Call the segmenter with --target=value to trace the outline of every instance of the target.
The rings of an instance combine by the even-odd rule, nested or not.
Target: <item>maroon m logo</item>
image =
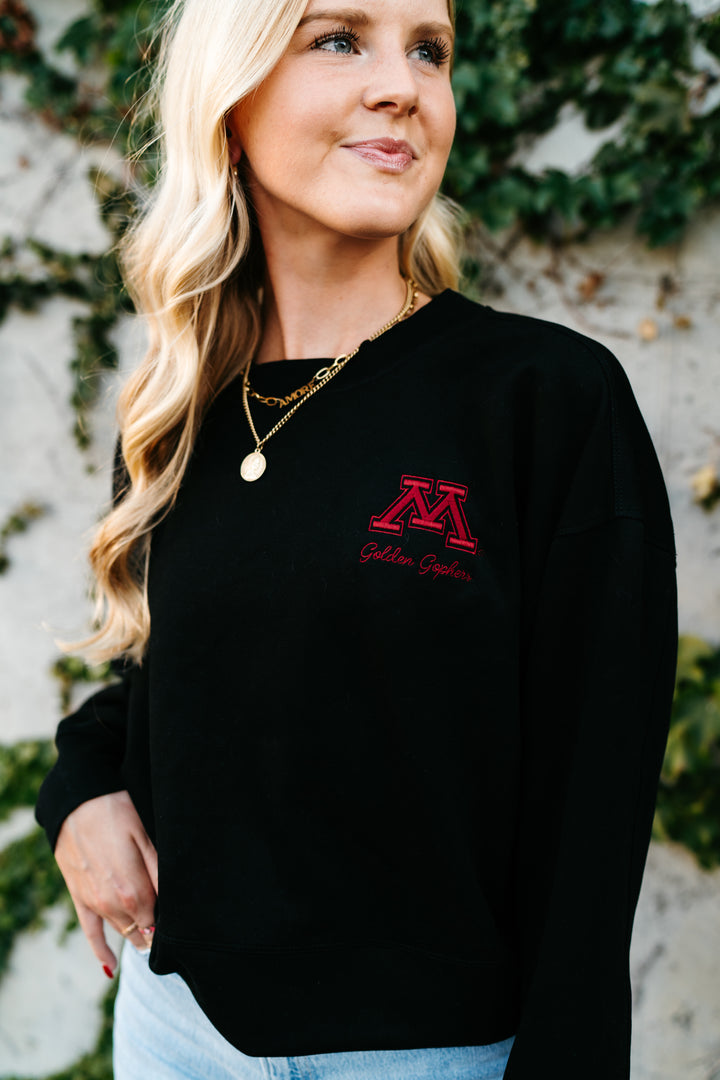
[[[426,496],[433,490],[433,480],[426,478],[404,475],[401,478],[401,495],[379,516],[371,517],[369,529],[374,531],[399,535],[403,533],[405,516],[410,512],[409,527],[426,530],[441,535],[445,533],[446,522],[450,526],[445,539],[446,547],[476,554],[479,541],[471,536],[462,505],[467,498],[468,490],[465,486],[444,481],[435,482],[436,500],[429,506]]]

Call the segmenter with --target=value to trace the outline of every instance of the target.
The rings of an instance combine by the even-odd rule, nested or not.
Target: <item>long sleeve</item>
[[[54,849],[60,828],[65,818],[80,804],[98,796],[126,788],[121,772],[125,745],[124,724],[127,708],[130,674],[119,682],[100,690],[83,703],[79,709],[61,721],[56,732],[58,759],[41,786],[35,811],[38,822],[45,829],[50,845]]]
[[[35,811],[38,822],[45,829],[50,845],[54,849],[61,826],[68,814],[83,802],[101,795],[124,789],[126,785],[122,775],[122,765],[125,752],[127,711],[132,682],[136,667],[114,663],[119,681],[100,690],[87,699],[78,709],[61,721],[56,732],[57,760],[41,786]],[[125,490],[127,478],[117,442],[113,472],[113,501],[116,505]]]
[[[505,1080],[623,1080],[629,1076],[631,1001],[629,973],[630,938],[652,824],[657,785],[667,734],[674,681],[677,640],[675,565],[672,530],[663,482],[650,440],[624,376],[612,358],[602,357],[611,393],[578,458],[572,485],[534,587],[529,588],[523,671],[523,792],[516,857],[516,912],[523,977],[521,1018]],[[603,461],[611,466],[612,514],[602,514],[598,476]]]

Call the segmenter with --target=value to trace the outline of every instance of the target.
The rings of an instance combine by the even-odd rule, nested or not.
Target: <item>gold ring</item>
[[[122,936],[126,936],[134,930],[137,929],[137,922],[133,922],[121,931]]]

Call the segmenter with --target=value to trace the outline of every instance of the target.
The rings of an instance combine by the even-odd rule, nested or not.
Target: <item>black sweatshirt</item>
[[[517,1033],[506,1080],[621,1080],[629,1074],[630,1008],[628,954],[670,710],[676,653],[675,557],[667,497],[654,451],[623,370],[605,347],[559,325],[491,310],[448,291],[361,351],[266,444],[267,473],[253,484],[240,479],[239,462],[253,448],[237,379],[219,395],[204,421],[176,506],[153,533],[149,590],[152,630],[147,657],[118,683],[95,694],[58,728],[59,759],[41,790],[37,814],[54,846],[61,821],[81,801],[127,787],[159,854],[159,896],[150,966],[157,973],[179,972],[222,1035],[248,1055],[267,1056],[490,1043]],[[251,376],[261,394],[287,394],[315,373],[317,359],[263,364]],[[255,401],[252,414],[262,435],[282,414]]]

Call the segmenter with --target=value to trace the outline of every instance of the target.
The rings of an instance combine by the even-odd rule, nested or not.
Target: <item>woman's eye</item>
[[[343,55],[351,55],[358,41],[358,35],[354,31],[344,28],[342,30],[330,32],[315,39],[312,45],[312,49],[320,49]]]
[[[415,48],[414,51],[423,62],[429,63],[438,67],[447,62],[450,56],[451,52],[450,46],[441,38],[437,38],[432,40],[419,43]]]

